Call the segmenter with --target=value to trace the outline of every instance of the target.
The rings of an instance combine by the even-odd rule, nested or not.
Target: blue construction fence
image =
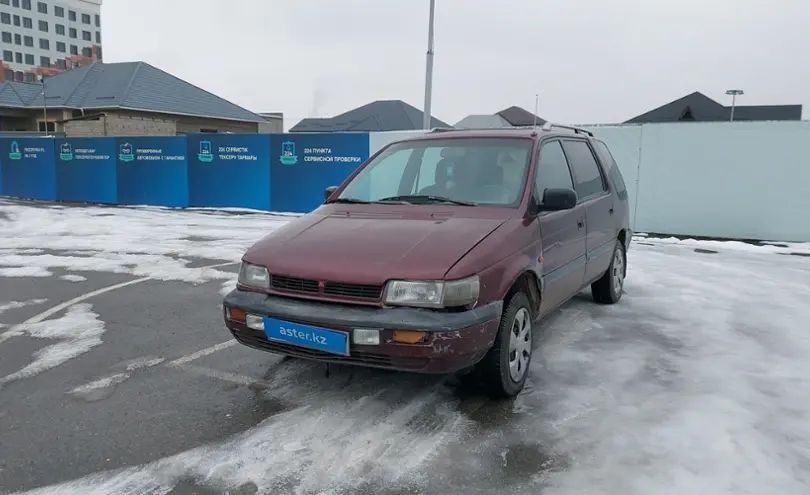
[[[180,207],[235,207],[284,212],[309,212],[322,203],[325,187],[342,183],[369,155],[369,135],[365,133],[314,133],[310,134],[194,134],[166,137],[68,138],[0,138],[0,195],[44,200]]]

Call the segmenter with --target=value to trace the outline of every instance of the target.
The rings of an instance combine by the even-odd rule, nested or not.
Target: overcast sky
[[[536,93],[540,95],[539,116],[550,120],[573,123],[617,123],[697,90],[725,104],[731,104],[724,90],[737,87],[747,92],[737,104],[805,104],[804,117],[810,112],[810,0],[437,0],[433,115],[451,124],[472,113],[493,113],[514,104],[533,111]],[[105,62],[143,60],[251,110],[284,112],[287,129],[303,117],[332,116],[377,99],[400,99],[422,109],[429,0],[105,0],[102,9]]]

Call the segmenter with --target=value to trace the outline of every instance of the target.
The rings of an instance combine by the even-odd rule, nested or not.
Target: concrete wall
[[[68,137],[136,136],[172,136],[180,134],[198,133],[202,132],[233,133],[257,133],[259,123],[239,122],[191,117],[177,117],[171,116],[159,117],[154,114],[127,112],[116,112],[105,115],[96,120],[74,120],[66,122],[60,126]]]
[[[631,222],[635,231],[676,235],[810,242],[810,121],[786,122],[735,122],[639,124],[607,126],[586,126],[599,138],[606,142],[618,163],[627,184],[631,205]],[[375,133],[370,134],[371,154],[390,142],[419,134],[423,131]]]
[[[128,136],[174,136],[177,132],[177,127],[174,121],[135,116],[121,116],[112,114],[100,116],[98,120],[75,120],[64,123],[62,129],[68,137]]]

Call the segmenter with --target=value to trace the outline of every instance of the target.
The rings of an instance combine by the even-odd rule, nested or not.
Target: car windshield
[[[532,140],[524,138],[449,138],[407,141],[393,145],[376,157],[357,174],[334,201],[341,202],[386,202],[420,204],[453,204],[471,206],[480,204],[513,207],[519,204],[525,186],[532,144]]]

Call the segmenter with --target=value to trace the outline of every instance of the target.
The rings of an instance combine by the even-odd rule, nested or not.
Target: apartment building
[[[34,82],[41,76],[50,76],[65,70],[102,60],[101,11],[102,0],[0,0],[0,51],[2,55],[0,81],[7,80]]]

